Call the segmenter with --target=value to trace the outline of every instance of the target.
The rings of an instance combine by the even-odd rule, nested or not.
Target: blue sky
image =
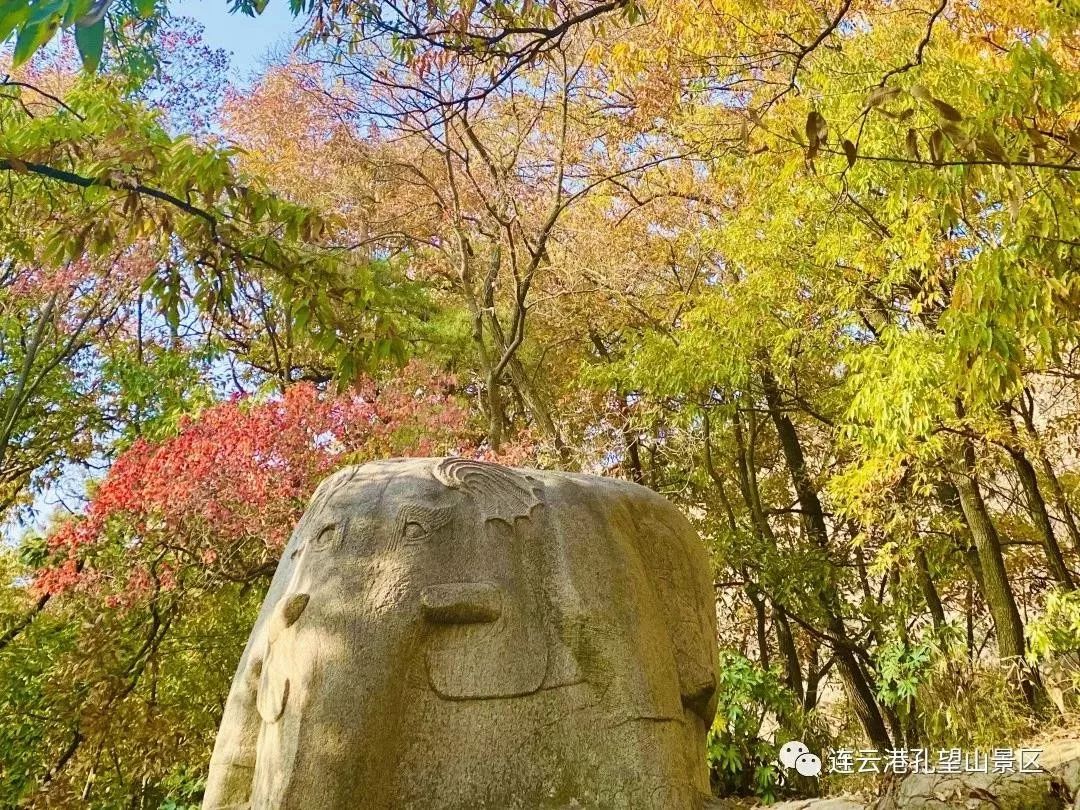
[[[262,14],[254,18],[228,12],[229,0],[180,0],[170,4],[170,11],[176,16],[192,17],[205,26],[204,40],[208,46],[224,49],[232,54],[232,69],[236,75],[229,78],[244,80],[253,72],[260,69],[268,53],[287,50],[295,43],[297,31],[304,22],[304,18],[294,18],[290,13],[287,0],[271,0]]]

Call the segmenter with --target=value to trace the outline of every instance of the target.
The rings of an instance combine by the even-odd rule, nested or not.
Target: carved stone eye
[[[311,546],[313,551],[322,551],[331,547],[336,541],[338,534],[338,528],[334,523],[323,528],[312,542]]]
[[[407,544],[419,543],[433,539],[442,526],[446,524],[452,514],[449,509],[433,509],[420,504],[408,503],[403,506],[398,514],[395,530],[396,541]]]
[[[429,532],[423,525],[415,521],[407,521],[404,526],[403,531],[403,536],[406,541],[417,541],[426,537]]]

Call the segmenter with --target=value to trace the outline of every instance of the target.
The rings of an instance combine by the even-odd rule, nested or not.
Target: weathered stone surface
[[[1080,807],[1080,740],[1074,739],[1061,739],[1048,742],[1042,746],[1042,752],[1038,759],[1041,767],[1055,776],[1065,787],[1070,794],[1076,797],[1078,807]]]
[[[891,791],[875,805],[875,810],[943,810],[947,808],[964,808],[968,810],[1063,810],[1071,805],[1072,794],[1062,780],[1052,772],[1045,770],[1034,773],[964,773],[912,774],[897,782]]]
[[[794,800],[771,805],[769,810],[946,810],[1057,810],[1068,807],[1080,810],[1080,739],[1058,739],[1042,744],[1038,764],[1043,770],[1033,773],[988,774],[963,772],[955,774],[912,774],[890,782],[886,791],[880,798],[864,801],[851,797]],[[739,801],[715,800],[706,810],[734,810],[751,806]]]
[[[904,779],[893,804],[880,805],[883,809],[893,807],[914,810],[941,810],[945,808],[966,808],[972,810],[1061,810],[1066,806],[1061,797],[1052,790],[1052,777],[1048,774],[971,774],[943,775],[916,775]]]
[[[461,459],[413,459],[374,463],[341,471],[322,483],[287,546],[236,674],[213,755],[204,807],[315,810],[580,808],[702,808],[708,788],[703,741],[715,710],[716,660],[713,594],[705,552],[685,519],[660,496],[634,484],[584,475],[518,470]]]
[[[867,803],[854,798],[841,796],[839,797],[790,800],[768,805],[768,810],[867,810]],[[749,807],[764,808],[764,805],[757,804],[749,805],[743,802],[738,802],[719,800],[706,805],[706,810],[745,810]]]

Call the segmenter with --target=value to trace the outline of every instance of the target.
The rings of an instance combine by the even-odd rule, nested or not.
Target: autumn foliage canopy
[[[452,454],[623,477],[665,494],[691,518],[712,556],[725,676],[707,754],[716,793],[775,799],[800,792],[775,766],[778,743],[800,738],[813,749],[1000,747],[1080,724],[1080,186],[1080,8],[1066,1],[850,0],[590,0],[291,4],[300,41],[246,82],[232,82],[225,52],[205,46],[194,23],[169,17],[169,2],[0,1],[0,117],[0,510],[8,523],[0,557],[0,806],[195,808],[227,687],[283,545],[317,483],[340,466],[388,456]],[[238,12],[273,13],[263,2],[240,1]]]

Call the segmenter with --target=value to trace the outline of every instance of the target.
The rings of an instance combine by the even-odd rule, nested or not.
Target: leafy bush
[[[1048,595],[1044,613],[1029,623],[1027,629],[1029,657],[1033,664],[1038,664],[1052,696],[1060,696],[1062,708],[1074,707],[1080,699],[1080,591],[1053,591]]]
[[[720,653],[719,699],[716,718],[707,738],[707,757],[713,789],[719,795],[755,795],[767,802],[775,801],[784,790],[784,776],[777,762],[778,748],[790,738],[798,738],[810,744],[821,735],[811,731],[810,718],[803,712],[798,700],[775,671],[765,670],[737,652],[726,650]]]
[[[163,780],[162,786],[167,792],[167,796],[158,807],[158,810],[199,810],[205,787],[205,780],[195,769],[181,766]]]
[[[1014,667],[988,661],[971,663],[954,649],[945,653],[929,668],[916,696],[919,709],[920,745],[930,748],[990,748],[1019,743],[1033,732],[1033,718],[1021,698],[1017,685],[1018,675]]]

